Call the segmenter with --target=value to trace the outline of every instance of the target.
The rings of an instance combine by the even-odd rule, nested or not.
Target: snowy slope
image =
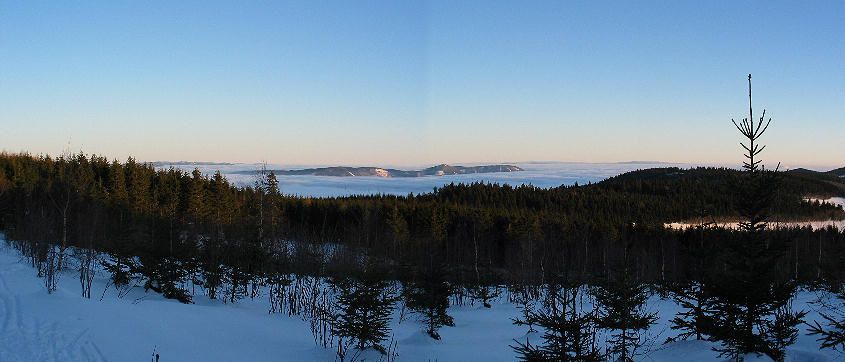
[[[184,305],[136,287],[123,296],[107,285],[105,275],[99,275],[93,288],[92,300],[80,297],[78,280],[72,271],[67,271],[60,279],[58,292],[48,296],[34,269],[12,249],[0,240],[0,361],[148,361],[155,349],[163,361],[335,361],[334,351],[315,346],[307,321],[297,318],[268,313],[269,305],[266,297],[244,300],[236,304],[223,304],[197,295],[195,305]],[[474,306],[451,307],[449,312],[454,318],[456,326],[441,329],[442,341],[434,341],[422,332],[422,326],[410,314],[400,323],[398,314],[394,317],[393,326],[400,361],[511,361],[516,357],[509,346],[515,338],[524,341],[526,337],[536,341],[539,334],[526,335],[526,328],[513,326],[510,319],[520,314],[515,306],[499,300],[491,309]],[[719,359],[706,342],[679,342],[666,345],[660,344],[672,333],[666,323],[679,308],[674,303],[654,297],[648,309],[658,312],[661,319],[649,332],[654,342],[648,355],[641,357],[642,361],[710,361]],[[844,356],[831,351],[818,351],[814,339],[801,334],[798,341],[788,352],[789,361],[823,361],[840,359]],[[805,307],[815,294],[802,293],[795,305]],[[379,361],[379,355],[371,351],[359,357],[372,361]]]

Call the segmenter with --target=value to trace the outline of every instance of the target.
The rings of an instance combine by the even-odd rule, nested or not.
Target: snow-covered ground
[[[81,298],[78,280],[74,272],[66,271],[60,280],[58,291],[49,296],[34,270],[16,251],[5,244],[0,233],[0,361],[149,361],[154,351],[160,354],[162,361],[331,361],[335,359],[334,350],[317,347],[311,334],[308,322],[296,317],[268,313],[269,303],[266,296],[227,305],[198,295],[193,305],[186,305],[134,287],[125,295],[107,286],[107,277],[101,273],[95,278],[92,299]],[[400,361],[508,361],[516,359],[511,347],[515,339],[539,341],[539,333],[526,334],[526,328],[514,326],[510,319],[520,315],[519,308],[500,299],[491,309],[476,306],[453,306],[449,310],[455,321],[455,327],[442,327],[442,341],[434,341],[424,333],[421,325],[410,315],[400,322],[397,310],[392,325]],[[690,341],[661,344],[672,332],[666,323],[679,309],[674,302],[653,297],[647,309],[659,313],[660,321],[648,331],[653,343],[639,361],[709,361],[718,359],[709,342]],[[788,349],[787,361],[815,361],[842,360],[845,356],[829,350],[818,351],[816,341],[802,332],[796,344]],[[807,303],[817,297],[813,292],[801,292],[795,307],[811,310],[809,318],[819,317]],[[372,361],[380,360],[378,353],[370,351],[359,357]],[[751,360],[766,359],[752,356]]]
[[[629,171],[658,167],[689,167],[693,165],[686,164],[652,163],[647,162],[611,163],[541,162],[513,163],[525,170],[520,172],[453,175],[410,178],[386,178],[377,176],[347,177],[315,176],[278,176],[283,193],[305,196],[322,197],[342,196],[356,194],[375,194],[379,193],[401,195],[431,192],[433,188],[452,183],[468,183],[480,181],[514,185],[528,184],[545,188],[599,181]],[[196,167],[208,176],[218,170],[232,182],[238,185],[252,185],[255,180],[255,175],[234,173],[242,171],[256,171],[261,168],[261,164],[234,164],[232,165],[182,165],[174,166],[190,172]],[[316,167],[321,165],[275,165],[267,164],[267,169],[296,169]],[[414,165],[412,166],[391,166],[402,169],[421,169],[432,165]],[[480,165],[471,163],[461,163],[467,166]]]

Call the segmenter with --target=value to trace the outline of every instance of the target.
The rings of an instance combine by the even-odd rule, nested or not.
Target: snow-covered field
[[[155,350],[164,361],[335,361],[335,352],[315,345],[307,322],[299,318],[268,313],[269,303],[266,296],[227,305],[198,296],[193,305],[181,304],[137,287],[124,294],[107,286],[107,278],[101,272],[95,280],[91,299],[82,298],[76,273],[68,270],[62,275],[57,292],[49,296],[32,267],[4,242],[0,233],[0,361],[149,361]],[[540,333],[526,334],[526,328],[514,326],[510,319],[521,314],[516,306],[500,300],[490,309],[477,306],[454,306],[449,309],[456,326],[441,328],[442,341],[431,340],[422,330],[422,326],[410,315],[400,322],[397,310],[392,325],[400,361],[511,361],[516,356],[509,346],[517,339],[523,341],[527,337],[536,342]],[[661,344],[672,332],[666,323],[679,309],[673,302],[653,297],[648,308],[659,314],[661,320],[648,331],[653,343],[646,354],[637,359],[645,361],[710,361],[718,359],[709,342],[691,341]],[[844,355],[828,350],[819,351],[815,340],[802,332],[796,344],[788,349],[787,361],[814,361],[843,360]],[[808,318],[818,318],[808,302],[817,297],[813,292],[801,292],[795,307],[811,310]],[[372,351],[359,357],[372,361],[379,361],[379,355]],[[767,360],[762,357],[750,356],[750,360]]]
[[[468,183],[480,181],[514,185],[528,184],[545,188],[599,181],[629,171],[658,167],[691,167],[687,164],[649,163],[583,163],[561,162],[514,163],[525,170],[520,172],[456,175],[409,178],[357,177],[307,176],[279,176],[280,185],[284,193],[304,196],[321,197],[342,196],[356,194],[388,194],[405,195],[412,192],[416,194],[432,191],[433,188],[452,183]],[[209,176],[219,169],[231,182],[240,185],[252,185],[256,179],[254,175],[237,174],[233,172],[260,170],[261,164],[235,164],[231,165],[184,165],[174,166],[190,172],[196,167]],[[320,165],[275,165],[267,164],[267,169],[297,169],[315,167]],[[403,169],[420,169],[432,165],[418,165],[414,166],[396,167]],[[481,164],[460,164],[470,166]]]

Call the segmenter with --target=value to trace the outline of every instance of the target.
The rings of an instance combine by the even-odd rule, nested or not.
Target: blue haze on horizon
[[[742,1],[738,2],[652,1],[177,1],[95,1],[69,2],[0,0],[0,150],[56,154],[67,148],[123,159],[131,155],[141,160],[176,160],[367,165],[414,165],[440,163],[529,161],[536,160],[607,162],[635,160],[736,164],[740,163],[739,137],[730,120],[747,116],[746,74],[753,73],[755,113],[767,109],[774,122],[763,142],[769,144],[763,159],[793,167],[833,168],[845,165],[845,1]]]

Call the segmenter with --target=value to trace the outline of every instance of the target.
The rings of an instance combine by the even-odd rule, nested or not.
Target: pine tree
[[[516,345],[511,346],[517,353],[520,359],[526,361],[600,361],[602,356],[598,349],[596,341],[596,320],[597,316],[595,310],[584,310],[583,304],[584,300],[583,287],[558,279],[546,285],[546,300],[541,310],[529,312],[525,319],[515,319],[515,325],[537,325],[543,330],[543,344],[533,346],[527,339],[525,343],[516,340]]]
[[[490,285],[494,282],[489,278],[478,277],[475,282],[474,282],[467,287],[467,294],[473,299],[481,302],[483,307],[488,308],[492,308],[491,301],[495,299],[501,295],[501,291],[497,285]],[[484,275],[488,275],[486,271]]]
[[[137,268],[132,257],[133,250],[130,247],[131,242],[129,238],[130,232],[127,228],[116,233],[111,238],[112,243],[107,252],[109,257],[100,261],[105,270],[109,272],[111,281],[116,287],[122,287],[128,285],[131,280],[133,273]]]
[[[608,340],[607,352],[620,361],[633,361],[634,356],[638,355],[638,349],[646,342],[643,334],[657,319],[656,313],[649,313],[644,309],[650,294],[647,284],[635,281],[631,276],[631,262],[628,257],[630,244],[626,244],[621,269],[617,274],[604,279],[602,283],[592,289],[598,309],[597,325],[612,332]]]
[[[391,285],[386,274],[371,261],[360,277],[339,278],[334,282],[339,291],[334,307],[335,313],[332,324],[335,335],[352,340],[358,350],[362,350],[371,347],[385,354],[386,350],[382,343],[388,338],[390,331],[391,314],[394,309],[394,305],[397,300],[390,289]]]
[[[399,210],[395,205],[391,210],[386,223],[389,225],[392,236],[392,255],[396,258],[401,258],[400,251],[405,243],[409,240],[410,236],[408,223]]]
[[[276,239],[278,237],[279,229],[282,219],[282,211],[280,207],[280,204],[282,196],[278,179],[273,171],[269,171],[266,176],[266,189],[265,202],[267,210],[266,214],[269,218],[269,237]]]
[[[783,361],[786,344],[791,343],[789,336],[800,322],[805,312],[786,310],[795,292],[795,283],[779,281],[772,268],[782,256],[782,249],[765,235],[773,196],[778,183],[775,173],[760,166],[761,161],[757,156],[766,148],[757,142],[768,128],[772,119],[765,120],[765,110],[758,120],[754,121],[751,103],[751,76],[749,73],[749,117],[733,123],[749,144],[740,143],[746,152],[743,167],[744,172],[737,188],[737,210],[742,219],[738,226],[742,237],[739,242],[730,243],[725,253],[723,270],[712,285],[713,300],[712,309],[709,313],[710,324],[708,334],[722,345],[716,349],[721,355],[737,360],[743,359],[746,354],[765,354],[777,361]]]
[[[199,229],[201,224],[205,219],[207,215],[206,191],[205,186],[207,180],[198,169],[195,168],[192,172],[190,182],[188,188],[186,214],[188,223],[193,224],[195,228]]]
[[[116,160],[113,160],[109,169],[109,189],[111,205],[120,215],[119,220],[122,221],[122,213],[128,204],[129,197],[126,185],[124,166]]]
[[[141,215],[151,212],[153,203],[151,192],[151,172],[145,165],[136,163],[133,158],[129,158],[126,165],[128,193],[128,201],[132,211],[137,215]]]
[[[1,172],[0,170],[0,198],[2,198],[5,194],[11,187],[10,183],[6,176],[5,171],[6,170],[2,170]],[[1,224],[0,224],[1,227],[3,225]]]
[[[168,170],[159,172],[153,193],[156,203],[157,215],[167,223],[167,255],[173,255],[174,251],[174,245],[177,241],[177,236],[175,228],[177,227],[180,202],[183,195],[181,185],[183,172],[170,167]]]
[[[430,222],[432,237],[436,244],[438,245],[442,244],[446,239],[448,235],[448,216],[445,211],[437,208],[433,208]]]
[[[825,322],[824,326],[817,321],[808,325],[808,335],[812,336],[816,336],[821,348],[830,348],[845,353],[845,291],[841,291],[836,297],[838,300],[836,304],[825,313],[820,313]]]
[[[422,321],[426,327],[426,332],[432,338],[436,340],[441,340],[438,331],[442,326],[454,326],[454,322],[452,317],[448,315],[449,300],[452,290],[447,281],[444,272],[440,266],[428,267],[427,270],[406,286],[404,290],[406,305],[412,310],[420,315]]]
[[[632,361],[645,341],[642,334],[656,319],[656,315],[645,312],[644,307],[648,297],[646,285],[635,283],[623,279],[618,281],[612,280],[602,286],[595,288],[594,295],[600,309],[597,325],[602,328],[613,331],[608,341],[608,352],[612,355],[616,355],[620,361]]]
[[[710,338],[705,334],[712,329],[712,321],[709,317],[713,314],[712,305],[713,301],[704,283],[699,281],[691,281],[687,282],[673,283],[669,287],[672,297],[675,301],[682,309],[670,322],[672,330],[676,330],[680,332],[677,336],[667,338],[666,343],[682,340],[687,340],[694,337],[695,340],[704,340]]]
[[[832,295],[834,301],[828,302],[821,298],[816,304],[820,304],[825,309],[820,314],[825,323],[824,327],[818,320],[811,323],[805,323],[808,328],[808,335],[812,336],[816,336],[821,348],[831,348],[845,354],[845,290],[841,289]],[[839,266],[845,264],[845,255],[840,255],[837,261]],[[841,282],[839,282],[837,287],[842,288]]]
[[[207,203],[204,209],[208,210],[208,217],[213,227],[212,238],[222,240],[226,239],[224,228],[230,224],[236,211],[233,207],[234,201],[234,197],[229,183],[220,171],[216,171],[210,181],[208,195],[205,199]]]
[[[175,258],[168,257],[158,259],[153,265],[146,264],[145,267],[148,279],[145,284],[145,290],[149,289],[162,294],[165,298],[174,299],[186,304],[191,304],[193,299],[189,291],[182,286],[183,282],[189,274],[183,264]]]

